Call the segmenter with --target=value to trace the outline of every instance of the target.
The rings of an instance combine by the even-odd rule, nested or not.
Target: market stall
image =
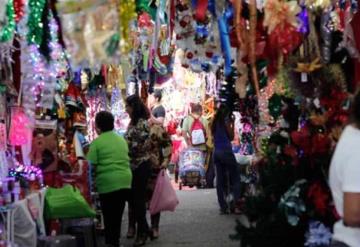
[[[226,1],[141,0],[137,1],[95,0],[72,1],[34,0],[0,0],[0,181],[3,185],[0,194],[0,205],[7,212],[21,204],[24,209],[24,199],[43,193],[45,186],[60,188],[69,184],[77,188],[88,205],[95,205],[91,165],[84,159],[89,143],[97,137],[94,121],[97,112],[108,109],[115,117],[115,129],[121,135],[126,131],[129,121],[123,100],[129,95],[138,94],[146,103],[148,95],[161,88],[166,112],[165,127],[177,126],[188,113],[192,103],[202,103],[205,117],[211,120],[218,105],[226,104],[236,115],[234,150],[243,170],[242,181],[247,189],[243,193],[243,209],[251,224],[251,228],[238,225],[238,237],[252,246],[279,245],[278,234],[289,236],[287,246],[328,246],[335,216],[327,183],[327,171],[332,153],[348,117],[350,100],[359,85],[360,41],[358,2],[354,0],[328,1],[309,0],[300,2],[272,0]],[[59,228],[52,221],[46,233],[40,219],[23,209],[24,217],[14,218],[16,225],[27,217],[32,219],[29,230],[41,225],[42,233],[31,233],[31,239],[21,239],[22,232],[0,236],[0,240],[16,242],[32,241]],[[317,229],[326,235],[321,241],[316,238]],[[274,229],[273,235],[266,235],[261,229]],[[2,222],[5,228],[11,228],[8,220]]]

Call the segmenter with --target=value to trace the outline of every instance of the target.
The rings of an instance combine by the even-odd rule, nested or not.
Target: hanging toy
[[[21,107],[14,107],[13,109],[12,107],[11,118],[11,124],[9,134],[9,140],[11,145],[16,146],[20,146],[29,143],[29,138],[31,135],[31,124],[30,120]]]
[[[249,32],[250,39],[249,46],[250,50],[249,54],[249,58],[251,66],[252,78],[256,94],[258,98],[260,97],[260,93],[258,76],[257,72],[256,63],[256,35],[257,29],[256,31],[257,23],[257,4],[256,0],[250,0],[249,9],[250,7],[250,34]]]

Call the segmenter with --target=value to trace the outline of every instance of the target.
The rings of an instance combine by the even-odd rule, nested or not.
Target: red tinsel
[[[19,22],[24,15],[24,4],[25,6],[24,0],[13,0],[14,9],[15,13],[15,21],[18,22]]]

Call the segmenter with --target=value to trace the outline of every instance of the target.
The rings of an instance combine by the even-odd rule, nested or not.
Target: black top
[[[158,106],[152,109],[152,115],[156,118],[162,117],[165,118],[166,113],[165,108],[161,105]]]

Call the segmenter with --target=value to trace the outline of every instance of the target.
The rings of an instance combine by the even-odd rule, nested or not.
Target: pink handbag
[[[174,211],[176,207],[179,203],[176,193],[173,187],[172,186],[170,179],[165,170],[161,170],[159,174],[158,175],[154,191],[150,203],[150,214],[153,215],[162,211]]]

